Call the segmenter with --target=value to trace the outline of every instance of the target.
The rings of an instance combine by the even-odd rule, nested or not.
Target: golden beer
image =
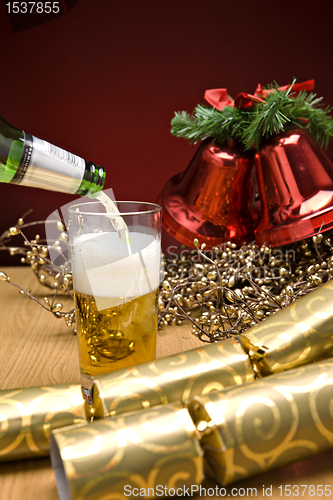
[[[83,393],[88,403],[92,402],[91,392],[93,377],[156,359],[156,339],[158,319],[157,300],[161,274],[160,207],[153,204],[137,202],[117,202],[124,209],[121,213],[112,201],[110,211],[104,197],[103,202],[106,206],[107,212],[100,211],[103,207],[99,201],[91,201],[71,207],[69,225],[71,249],[71,259],[76,317],[79,345],[79,360]]]
[[[83,386],[89,390],[91,377],[131,366],[155,359],[156,355],[156,337],[158,314],[157,304],[158,294],[157,290],[121,304],[121,298],[115,298],[114,302],[118,305],[104,309],[97,309],[95,298],[91,295],[75,292],[75,306],[79,345],[79,353],[81,377]],[[110,298],[106,298],[107,302],[110,305]]]

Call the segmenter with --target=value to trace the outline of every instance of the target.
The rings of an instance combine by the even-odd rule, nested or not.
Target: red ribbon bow
[[[262,89],[259,83],[254,94],[242,93],[238,94],[234,101],[229,95],[226,88],[205,90],[204,99],[215,108],[220,111],[227,106],[231,106],[244,108],[252,106],[254,102],[258,102],[265,103],[263,98],[277,89]],[[277,90],[287,90],[290,88],[297,93],[303,90],[310,91],[314,89],[315,84],[315,80],[309,80],[304,82],[286,85],[278,88]]]

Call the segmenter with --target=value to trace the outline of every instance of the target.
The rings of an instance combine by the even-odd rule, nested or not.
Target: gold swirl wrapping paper
[[[205,452],[204,458],[207,472],[224,485],[294,462],[305,459],[323,451],[333,448],[333,359],[331,359],[272,376],[238,387],[230,388],[218,393],[198,397],[189,403],[189,410],[198,428],[203,430],[208,423],[201,440],[201,444]]]
[[[124,413],[179,401],[183,403],[194,396],[211,392],[233,385],[239,385],[254,380],[254,373],[247,355],[237,341],[233,339],[228,339],[202,348],[198,348],[118,371],[95,378],[92,389],[93,395],[94,416],[100,418],[108,415],[113,416]],[[87,404],[87,418],[89,418],[90,408]]]
[[[122,500],[126,498],[148,497],[152,498],[164,496],[160,494],[172,488],[176,490],[200,484],[203,477],[203,467],[202,452],[196,436],[196,429],[186,408],[175,404],[127,414],[120,417],[101,419],[91,423],[60,429],[52,433],[51,442],[51,459],[56,475],[58,492],[61,500]]]
[[[50,446],[49,442],[51,430],[85,421],[84,401],[82,395],[80,385],[56,385],[50,386],[6,390],[0,391],[0,461],[9,461],[26,458],[31,458],[48,455]]]
[[[276,314],[266,319],[241,335],[239,339],[243,347],[250,357],[255,371],[259,375],[267,375],[287,370],[333,356],[333,280],[308,294]]]

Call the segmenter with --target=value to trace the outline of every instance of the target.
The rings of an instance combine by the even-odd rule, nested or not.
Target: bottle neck
[[[106,173],[102,166],[97,166],[91,162],[85,162],[86,166],[82,181],[79,188],[75,193],[84,196],[88,196],[93,197],[97,194],[103,189],[106,177]]]
[[[19,130],[12,126],[1,117],[0,118],[0,182],[10,183],[15,176],[19,168],[24,149],[25,144],[23,131]]]
[[[0,182],[12,183],[73,194],[93,196],[103,189],[106,174],[102,166],[97,166],[91,162],[87,162],[82,158],[42,140],[18,130],[4,122],[1,127],[0,156]]]

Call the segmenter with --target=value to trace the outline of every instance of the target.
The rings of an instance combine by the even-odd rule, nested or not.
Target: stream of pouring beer
[[[130,255],[132,255],[131,247],[130,242],[130,237],[128,228],[123,218],[119,215],[120,213],[115,204],[110,197],[106,195],[104,191],[100,191],[94,198],[97,199],[103,204],[106,210],[107,214],[110,214],[109,218],[111,223],[118,233],[122,243],[126,244]],[[116,214],[117,216],[113,218],[112,214]]]
[[[103,204],[109,217],[111,223],[118,233],[122,243],[126,244],[128,249],[129,255],[132,255],[130,240],[130,236],[128,228],[123,218],[119,215],[120,213],[118,209],[115,204],[109,196],[107,196],[105,192],[101,191],[94,197],[97,199]],[[145,276],[148,286],[150,292],[152,289],[147,270],[143,257],[141,250],[138,251],[141,263]],[[114,214],[118,215],[115,217],[112,215]]]

